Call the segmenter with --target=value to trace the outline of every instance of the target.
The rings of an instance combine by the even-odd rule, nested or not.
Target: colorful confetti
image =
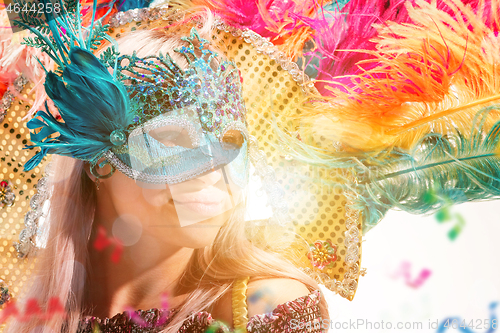
[[[12,301],[6,304],[5,308],[0,312],[0,324],[6,322],[9,317],[13,317],[20,321],[25,322],[30,320],[34,318],[37,318],[42,321],[47,321],[51,319],[57,315],[66,316],[65,310],[61,302],[58,297],[51,297],[48,302],[47,311],[43,312],[37,300],[33,298],[28,299],[24,313],[21,313],[17,307],[16,302]]]
[[[448,237],[452,242],[456,239],[461,232],[465,226],[465,220],[461,214],[457,213],[451,213],[450,209],[454,202],[449,198],[445,196],[437,194],[436,190],[432,189],[424,195],[424,201],[430,204],[441,203],[442,207],[436,212],[435,217],[438,223],[446,223],[450,222],[454,220],[455,224],[452,229],[448,233]]]
[[[111,257],[112,262],[117,263],[120,261],[123,250],[123,245],[121,241],[115,237],[107,237],[106,229],[102,226],[98,226],[98,234],[96,239],[93,244],[94,248],[99,251],[103,251],[105,249],[110,246],[115,246]]]
[[[418,277],[412,280],[411,275],[411,263],[405,261],[401,263],[400,267],[396,273],[392,275],[393,278],[397,278],[401,276],[405,277],[405,283],[409,286],[416,289],[422,286],[424,283],[430,276],[432,272],[428,269],[422,269]]]

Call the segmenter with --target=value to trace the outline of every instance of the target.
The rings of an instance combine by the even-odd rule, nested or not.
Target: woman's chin
[[[185,247],[196,249],[203,248],[212,244],[214,241],[220,229],[220,226],[209,226],[207,227],[200,228],[199,232],[194,231],[192,228],[189,228],[190,232],[189,236],[189,240],[185,240]],[[192,225],[192,227],[196,227],[196,225]]]

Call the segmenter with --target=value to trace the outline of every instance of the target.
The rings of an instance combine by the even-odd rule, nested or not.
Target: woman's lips
[[[183,215],[178,217],[181,218],[191,220],[196,218],[195,216],[187,217],[185,215],[186,213],[189,214],[194,213],[208,217],[212,217],[218,215],[222,213],[223,203],[221,202],[215,203],[193,202],[187,202],[179,203],[174,201],[176,209],[178,212],[178,216],[181,209],[186,211]]]
[[[193,192],[183,192],[171,187],[171,193],[173,198],[176,203],[191,203],[195,202],[198,203],[213,204],[218,203],[224,200],[227,195],[227,193],[213,186],[209,188],[205,188],[199,191]]]
[[[209,187],[196,192],[180,193],[175,193],[176,191],[172,191],[172,197],[177,210],[181,210],[185,213],[193,212],[207,216],[214,216],[222,213],[222,209],[227,198],[228,194],[215,187]]]

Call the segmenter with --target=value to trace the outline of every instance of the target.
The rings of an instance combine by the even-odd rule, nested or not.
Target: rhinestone
[[[24,84],[24,79],[23,81],[22,77],[18,77],[13,83],[14,86],[17,91],[23,90],[22,89],[22,88]]]
[[[149,20],[149,9],[145,8],[141,8],[143,9],[140,9],[139,16],[142,21],[146,21]]]
[[[160,8],[160,14],[163,20],[165,20],[169,17],[167,15],[168,11],[168,8],[164,7]]]
[[[8,93],[9,92],[5,93],[4,97],[1,102],[0,107],[1,109],[5,110],[9,108],[11,103],[8,99]]]
[[[126,24],[126,19],[124,19],[124,12],[120,12],[116,14],[116,18],[118,19],[118,22],[120,26]]]
[[[11,192],[8,192],[5,197],[6,204],[9,206],[11,206],[14,202],[15,198],[15,194]]]
[[[38,208],[39,202],[39,195],[37,194],[35,194],[30,201],[30,208],[35,210],[36,209]]]
[[[24,218],[24,222],[26,226],[27,226],[33,223],[35,219],[35,215],[34,211],[28,211],[25,216]]]
[[[141,20],[139,12],[139,9],[137,8],[135,9],[134,9],[130,11],[131,13],[132,19],[136,22],[140,21]]]
[[[25,243],[27,242],[29,238],[28,231],[27,229],[23,229],[20,233],[19,235],[19,239],[21,243]]]
[[[119,22],[116,16],[118,15],[116,15],[112,17],[109,22],[110,26],[110,27],[115,28],[119,26]]]
[[[160,15],[161,15],[159,10],[155,8],[150,11],[150,19],[152,20],[156,20],[160,19]]]
[[[44,177],[40,179],[37,185],[37,186],[40,191],[40,187],[44,186],[46,183],[46,178]]]
[[[122,20],[123,12],[119,12],[117,13],[116,13],[114,17],[118,20],[118,25],[122,24],[119,22]]]
[[[122,13],[123,14],[121,19],[120,22],[125,22],[121,24],[124,24],[129,23],[133,20],[131,11],[127,11]]]

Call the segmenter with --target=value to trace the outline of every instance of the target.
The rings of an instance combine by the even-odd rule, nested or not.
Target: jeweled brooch
[[[337,259],[336,250],[337,252],[337,246],[332,244],[329,240],[319,240],[309,245],[309,250],[308,257],[314,267],[321,269],[328,268],[332,267]]]

